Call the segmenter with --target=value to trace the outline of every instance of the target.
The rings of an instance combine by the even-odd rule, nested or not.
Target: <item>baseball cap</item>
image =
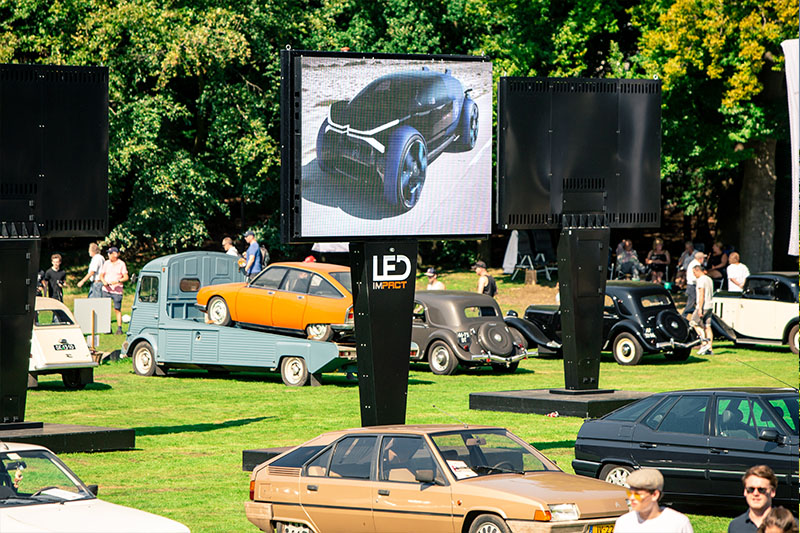
[[[111,246],[113,247],[108,248],[107,252],[109,253],[113,253],[114,252],[119,253],[119,249],[115,246]]]
[[[435,268],[431,267],[429,268],[428,268],[425,274],[426,276],[431,277],[437,275]]]
[[[308,256],[304,258],[303,262],[308,263],[312,262],[316,262],[316,258],[312,255],[308,255]]]
[[[483,261],[477,261],[472,265],[471,270],[475,270],[478,268],[487,268],[486,263]]]
[[[629,474],[626,480],[627,484],[633,489],[637,489],[653,491],[657,490],[663,492],[664,479],[659,470],[652,468],[642,468]]]
[[[250,230],[249,230],[244,233],[244,237],[253,236],[255,236],[254,232]]]

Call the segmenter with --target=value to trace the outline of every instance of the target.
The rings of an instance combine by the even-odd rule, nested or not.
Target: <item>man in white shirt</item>
[[[740,262],[740,255],[736,252],[732,252],[729,256],[729,264],[726,271],[726,274],[728,278],[728,291],[737,292],[742,292],[745,280],[750,274],[748,267]]]
[[[235,247],[231,238],[229,237],[225,237],[222,242],[222,246],[226,254],[234,256],[239,257],[238,251]]]
[[[713,334],[711,326],[711,318],[713,307],[713,282],[711,278],[705,274],[705,271],[702,266],[698,264],[693,266],[693,272],[696,278],[696,306],[694,311],[690,320],[690,324],[695,330],[700,338],[703,339],[703,343],[698,351],[698,355],[711,355]]]
[[[632,472],[626,479],[629,486],[628,495],[631,511],[619,517],[615,522],[614,533],[693,533],[693,529],[689,520],[686,516],[668,507],[659,507],[659,500],[662,496],[664,480],[662,474],[656,469],[645,468]]]
[[[695,253],[694,257],[687,267],[686,278],[686,294],[687,298],[686,305],[683,312],[687,319],[690,319],[693,312],[694,312],[696,300],[696,278],[693,269],[695,265],[702,265],[705,259],[705,254],[699,251]]]
[[[82,287],[87,280],[91,283],[88,296],[90,298],[101,298],[103,285],[99,278],[100,271],[104,263],[104,259],[97,244],[93,242],[89,244],[88,252],[91,258],[87,274],[77,283],[77,287]]]
[[[427,290],[445,290],[445,286],[442,282],[438,280],[438,274],[434,267],[430,267],[425,274],[428,278]]]

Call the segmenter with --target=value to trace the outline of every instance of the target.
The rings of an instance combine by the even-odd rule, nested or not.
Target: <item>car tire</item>
[[[620,333],[614,340],[612,350],[615,360],[621,365],[635,365],[639,363],[643,355],[643,348],[639,341],[630,333]]]
[[[80,376],[80,370],[76,369],[71,369],[69,370],[64,370],[61,374],[63,383],[65,388],[69,390],[80,390],[85,387],[85,383],[82,382]]]
[[[496,363],[491,364],[492,369],[495,373],[502,374],[511,374],[515,373],[519,365],[519,362],[515,362],[508,365]]]
[[[788,340],[790,349],[793,354],[798,355],[800,352],[800,348],[798,345],[800,342],[800,329],[797,323],[792,328],[789,333]]]
[[[510,533],[510,530],[503,519],[496,515],[486,514],[482,514],[477,516],[470,526],[469,533]]]
[[[147,341],[143,341],[137,344],[132,353],[132,363],[134,371],[137,375],[146,376],[154,376],[156,369],[156,363],[155,352],[151,344]]]
[[[282,380],[285,385],[295,387],[305,386],[309,380],[309,374],[307,365],[304,359],[300,357],[291,356],[281,359],[280,370]]]
[[[478,120],[479,116],[479,112],[477,104],[468,96],[464,99],[458,130],[460,137],[455,143],[457,151],[469,151],[473,149],[477,141],[479,124]]]
[[[599,479],[615,485],[628,487],[626,482],[628,475],[632,472],[632,468],[624,465],[620,465],[611,463],[604,466],[601,470],[599,475]]]
[[[384,180],[384,197],[388,204],[401,212],[407,211],[414,207],[419,200],[425,180],[427,167],[427,146],[425,140],[417,130],[409,126],[401,126],[391,133],[387,147]]]
[[[437,340],[431,344],[428,350],[428,361],[431,372],[437,375],[449,375],[453,374],[458,366],[458,360],[453,351],[447,343],[441,340]]]
[[[209,319],[213,324],[223,326],[228,326],[232,324],[230,312],[226,302],[221,296],[214,296],[209,301],[207,309],[207,312]]]
[[[664,352],[665,358],[669,361],[674,361],[678,362],[682,361],[686,361],[689,357],[691,353],[691,348],[676,348],[671,352]]]
[[[325,131],[329,124],[327,117],[320,127],[316,141],[316,160],[320,169],[324,173],[334,173],[333,152],[326,144],[325,139]]]
[[[308,339],[325,342],[330,340],[334,334],[332,327],[328,324],[308,324],[305,329]]]

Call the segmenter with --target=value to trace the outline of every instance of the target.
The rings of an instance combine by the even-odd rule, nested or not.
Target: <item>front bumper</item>
[[[549,532],[568,533],[590,533],[595,525],[594,532],[597,533],[603,531],[599,526],[605,526],[609,533],[613,531],[614,525],[616,518],[612,517],[610,518],[586,519],[570,521],[553,521],[549,522],[537,521],[507,520],[506,523],[513,533],[545,533]]]
[[[274,530],[272,523],[273,513],[271,503],[249,501],[245,501],[245,510],[247,519],[261,530],[270,532]]]

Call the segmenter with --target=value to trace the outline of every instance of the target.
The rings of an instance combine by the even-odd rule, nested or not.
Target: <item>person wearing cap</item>
[[[248,230],[244,235],[244,238],[248,245],[245,255],[246,262],[244,270],[248,281],[254,278],[262,269],[260,248],[256,239],[253,231]]]
[[[239,256],[238,250],[235,247],[231,238],[226,236],[222,241],[222,247],[226,254],[231,255],[238,258]]]
[[[445,290],[445,286],[442,282],[438,280],[438,275],[436,270],[432,267],[427,269],[425,274],[428,278],[427,290]]]
[[[701,267],[705,260],[705,254],[699,251],[694,254],[694,259],[688,264],[686,274],[686,304],[683,313],[687,320],[690,320],[696,306],[696,276],[693,269],[695,265],[700,265]]]
[[[662,475],[657,469],[649,468],[642,468],[629,474],[626,481],[629,486],[628,495],[631,511],[617,518],[614,528],[614,533],[693,533],[693,529],[689,520],[685,515],[668,507],[661,507],[658,502],[662,496],[664,480]]]
[[[772,510],[772,501],[777,491],[778,480],[772,469],[766,465],[757,465],[748,469],[742,478],[744,489],[743,493],[749,509],[731,521],[728,528],[728,533],[755,533]]]
[[[123,284],[130,279],[128,273],[125,263],[119,257],[119,249],[113,246],[108,249],[108,260],[103,263],[100,272],[100,280],[103,286],[102,291],[103,297],[111,298],[114,304],[117,322],[117,326],[116,334],[120,335],[123,333],[122,328],[121,307],[123,295]]]
[[[488,274],[486,263],[483,261],[476,261],[471,268],[479,277],[476,292],[489,295],[493,297],[498,293],[496,283],[493,277]]]

